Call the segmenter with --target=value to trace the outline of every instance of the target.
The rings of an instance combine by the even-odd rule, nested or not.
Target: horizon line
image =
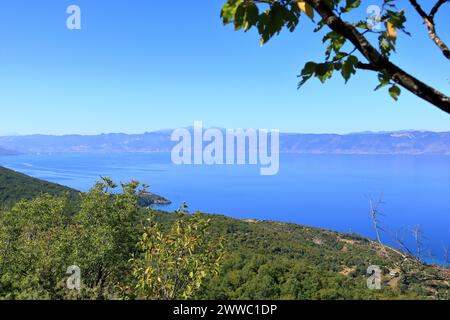
[[[177,128],[170,129],[160,129],[152,131],[147,131],[139,133],[113,132],[89,133],[66,133],[60,134],[38,133],[23,134],[19,133],[10,133],[0,134],[0,138],[15,137],[44,136],[56,137],[75,136],[83,136],[87,137],[91,136],[114,135],[141,135],[154,133],[158,133],[176,130]],[[397,130],[386,130],[374,131],[370,130],[364,131],[357,131],[344,133],[328,132],[317,133],[309,132],[302,132],[284,131],[280,130],[280,134],[290,134],[313,135],[338,135],[367,134],[377,134],[400,133],[404,133],[419,132],[424,133],[428,132],[433,133],[446,133],[450,132],[450,130],[448,131],[421,130],[417,129],[399,129]],[[204,129],[216,129],[225,130],[229,128],[226,128],[216,126],[204,127]],[[191,129],[193,126],[186,126],[181,128]],[[241,128],[245,130],[254,128]],[[235,129],[240,129],[238,128],[232,128]]]

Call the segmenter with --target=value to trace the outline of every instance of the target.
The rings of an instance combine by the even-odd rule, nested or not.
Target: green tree
[[[324,61],[318,62],[308,61],[301,72],[299,87],[314,76],[324,83],[336,72],[340,72],[346,83],[358,70],[367,70],[377,73],[379,84],[376,89],[388,86],[388,91],[392,98],[397,100],[401,91],[399,85],[444,111],[450,114],[450,98],[442,93],[416,78],[393,63],[390,57],[395,50],[399,31],[409,35],[405,27],[406,18],[405,11],[396,8],[396,0],[384,0],[379,15],[368,21],[365,17],[361,19],[352,21],[347,20],[356,15],[349,13],[361,6],[363,1],[358,0],[228,0],[223,7],[221,14],[224,24],[234,24],[235,29],[247,31],[255,27],[261,37],[261,44],[265,43],[284,29],[294,32],[299,25],[300,17],[303,13],[316,24],[315,33],[327,27],[323,40],[326,47]],[[415,0],[410,0],[410,8],[416,11],[423,20],[428,29],[431,40],[437,45],[446,59],[450,59],[450,52],[448,48],[436,32],[436,26],[434,18],[447,0],[437,0],[428,14]],[[380,25],[379,29],[373,25]]]
[[[81,196],[78,212],[73,215],[71,204],[67,197],[58,197],[44,195],[32,200],[24,200],[18,203],[10,210],[5,210],[0,215],[0,296],[9,299],[97,299],[117,297],[116,287],[122,284],[131,271],[128,260],[137,252],[136,244],[143,231],[143,222],[148,211],[138,207],[139,184],[134,181],[128,184],[123,184],[121,193],[113,194],[111,190],[117,188],[107,177],[101,182],[97,183],[91,190]],[[81,271],[81,291],[71,291],[66,288],[67,267],[77,265]]]
[[[186,299],[191,298],[198,292],[206,276],[217,274],[223,254],[222,241],[208,241],[208,234],[209,220],[199,213],[189,215],[187,208],[184,204],[179,210],[175,212],[176,218],[172,226],[165,232],[160,223],[152,223],[146,229],[139,244],[142,254],[139,258],[132,259],[133,271],[136,281],[134,295],[140,299],[156,299],[160,300],[175,299]]]
[[[24,299],[39,298],[44,299],[54,297],[64,277],[64,271],[61,267],[64,263],[67,257],[63,246],[65,231],[69,219],[65,214],[68,202],[66,198],[61,198],[44,195],[35,199],[22,201],[17,204],[10,211],[2,212],[0,221],[0,296],[9,299]]]
[[[73,258],[73,264],[78,265],[83,273],[83,283],[85,287],[95,294],[96,298],[104,298],[109,296],[127,275],[130,271],[128,261],[136,251],[136,245],[143,230],[143,222],[145,218],[143,211],[138,205],[139,183],[135,181],[122,185],[122,192],[117,194],[110,193],[118,187],[109,178],[102,178],[102,182],[98,182],[90,191],[82,196],[79,213],[74,218],[75,225],[81,230],[82,237],[78,237],[74,243],[74,252],[78,253]]]

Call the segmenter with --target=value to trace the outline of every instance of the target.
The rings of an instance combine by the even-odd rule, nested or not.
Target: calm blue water
[[[0,165],[43,179],[86,191],[102,175],[124,182],[134,179],[151,185],[151,190],[168,198],[175,203],[167,209],[173,209],[186,201],[191,209],[211,213],[218,213],[238,218],[266,219],[298,223],[346,232],[353,231],[370,237],[374,236],[368,212],[367,196],[371,194],[376,198],[382,193],[384,197],[382,224],[385,229],[393,232],[401,229],[407,242],[410,235],[408,231],[413,225],[421,224],[434,254],[442,256],[442,242],[450,247],[450,156],[400,156],[294,155],[281,155],[280,173],[275,176],[260,176],[258,166],[176,166],[171,163],[169,154],[125,154],[30,156],[0,157]],[[389,236],[384,234],[387,244]]]

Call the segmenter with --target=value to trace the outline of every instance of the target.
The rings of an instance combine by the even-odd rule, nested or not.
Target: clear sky
[[[410,129],[450,131],[449,116],[404,90],[399,102],[394,102],[384,90],[372,91],[377,84],[375,73],[362,71],[346,85],[338,75],[323,86],[316,78],[297,91],[297,75],[306,61],[322,59],[324,50],[321,41],[322,36],[312,33],[313,25],[304,16],[296,33],[285,32],[261,48],[256,32],[234,32],[232,28],[223,26],[219,17],[222,0],[167,1],[145,0],[13,0],[0,3],[0,134],[19,134],[42,133],[47,134],[121,132],[134,133],[192,125],[195,120],[202,120],[206,126],[272,128],[293,132],[347,132]],[[395,62],[414,75],[450,95],[450,65],[428,38],[425,28],[411,11],[408,27],[414,38],[401,35]],[[66,8],[72,4],[80,5],[82,12],[82,30],[67,30],[66,25]],[[450,5],[446,5],[437,17],[438,29],[445,41],[450,42]],[[365,1],[362,14],[369,2]],[[370,5],[381,1],[373,0]]]

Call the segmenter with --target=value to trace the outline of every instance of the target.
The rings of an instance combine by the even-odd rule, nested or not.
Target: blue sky
[[[304,16],[296,33],[285,32],[261,48],[255,32],[241,33],[222,25],[219,14],[223,0],[194,1],[114,0],[57,0],[2,1],[0,5],[0,93],[0,134],[19,134],[43,133],[47,134],[121,132],[134,133],[192,125],[195,120],[202,120],[206,126],[272,128],[293,132],[346,132],[410,129],[450,131],[449,116],[404,90],[399,102],[394,102],[384,90],[372,91],[377,84],[376,75],[370,72],[361,72],[345,85],[340,75],[323,85],[317,80],[313,80],[297,91],[297,75],[306,61],[322,59],[324,49],[321,43],[322,36],[312,33],[313,25]],[[450,65],[428,38],[425,28],[412,12],[407,27],[414,38],[401,35],[395,62],[414,75],[446,93],[450,93]],[[80,5],[82,12],[82,30],[72,32],[66,28],[66,8],[72,4]],[[443,39],[450,43],[450,10],[448,4],[436,18]],[[367,5],[380,2],[375,0],[365,3],[362,15]]]

